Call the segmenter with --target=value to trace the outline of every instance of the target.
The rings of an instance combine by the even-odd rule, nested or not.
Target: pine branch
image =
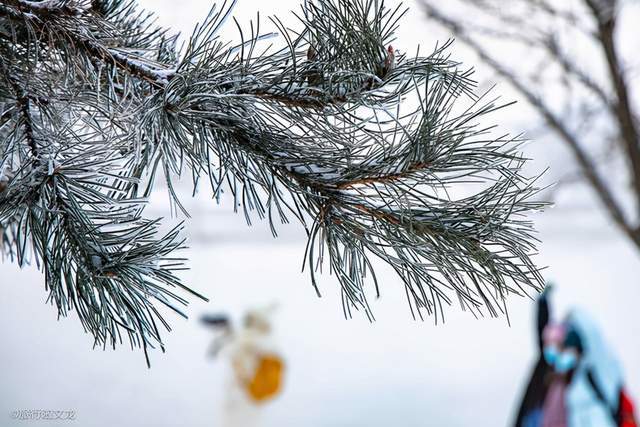
[[[153,303],[160,303],[175,311],[187,301],[168,289],[176,287],[192,293],[173,274],[183,264],[172,260],[173,252],[183,246],[177,231],[155,238],[156,221],[142,220],[143,199],[150,195],[158,174],[164,175],[174,206],[182,207],[172,180],[188,171],[196,184],[205,177],[216,195],[229,190],[247,218],[267,218],[275,236],[278,223],[295,217],[309,233],[305,262],[318,294],[316,275],[326,261],[342,287],[346,315],[358,308],[373,318],[366,296],[371,283],[377,297],[381,292],[374,269],[378,259],[394,268],[405,288],[413,315],[434,314],[438,320],[455,300],[475,314],[505,312],[506,296],[541,289],[542,277],[532,261],[535,239],[527,214],[545,206],[535,200],[535,180],[524,177],[517,139],[494,135],[492,126],[480,127],[479,122],[502,106],[475,96],[471,71],[449,58],[449,42],[425,56],[403,54],[392,48],[394,33],[406,9],[389,9],[375,0],[321,0],[306,3],[294,15],[298,25],[292,29],[272,17],[277,32],[262,33],[258,21],[246,32],[238,24],[240,43],[222,41],[217,32],[230,19],[235,2],[214,7],[180,52],[166,30],[153,27],[148,14],[135,13],[135,3],[116,0],[27,2],[23,0],[0,0],[0,52],[6,60],[0,87],[0,102],[12,106],[1,114],[10,123],[24,123],[22,98],[29,99],[30,126],[0,128],[3,160],[12,176],[0,194],[0,225],[20,264],[31,250],[44,271],[47,288],[61,316],[73,308],[98,345],[116,345],[124,329],[132,345],[150,348],[162,342],[156,323],[169,327]],[[38,162],[15,149],[38,134]],[[4,87],[10,78],[19,81],[25,96]]]

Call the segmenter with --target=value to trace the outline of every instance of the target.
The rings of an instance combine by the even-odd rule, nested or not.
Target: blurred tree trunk
[[[640,142],[638,132],[639,123],[632,98],[633,88],[620,53],[620,40],[616,36],[621,15],[629,6],[618,0],[581,0],[558,2],[543,0],[516,0],[508,2],[492,0],[460,0],[444,3],[433,0],[419,0],[427,17],[448,29],[456,39],[471,48],[481,60],[516,89],[539,114],[549,128],[570,149],[580,175],[592,188],[606,213],[640,251]],[[610,184],[611,172],[620,173],[617,169],[602,161],[594,151],[595,144],[610,157],[621,162],[624,175],[630,185],[626,188]],[[517,53],[527,59],[527,65],[515,67],[513,55],[499,55],[500,50],[489,45],[506,41],[518,47]],[[587,61],[577,53],[582,42],[590,46]],[[557,90],[556,82],[564,91],[562,105],[558,105],[558,92],[544,92]],[[633,209],[625,209],[624,200],[633,200]],[[564,114],[571,109],[579,109],[578,114]],[[604,132],[596,129],[601,123],[607,128]],[[611,145],[603,146],[602,141],[612,141]],[[593,141],[594,136],[600,141]]]

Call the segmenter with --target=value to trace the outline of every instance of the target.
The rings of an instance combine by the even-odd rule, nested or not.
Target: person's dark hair
[[[583,351],[583,346],[582,341],[578,332],[574,329],[570,329],[567,333],[563,343],[564,348],[576,348],[581,354]]]

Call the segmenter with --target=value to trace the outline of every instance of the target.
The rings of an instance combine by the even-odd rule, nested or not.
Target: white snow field
[[[40,424],[10,420],[9,412],[22,409],[76,410],[78,426],[220,426],[227,371],[224,365],[205,357],[211,335],[196,321],[201,313],[226,309],[238,316],[245,308],[277,301],[281,305],[275,319],[278,343],[287,361],[285,392],[261,411],[261,425],[348,426],[503,426],[510,419],[533,360],[533,304],[527,299],[510,300],[510,328],[504,319],[476,319],[451,307],[444,325],[412,320],[400,284],[392,275],[384,276],[381,300],[371,302],[378,320],[372,324],[357,315],[351,321],[343,318],[335,282],[328,277],[322,282],[323,299],[317,298],[305,275],[298,272],[304,246],[304,235],[287,226],[278,240],[271,239],[265,223],[250,228],[228,207],[215,208],[212,203],[208,209],[191,209],[198,221],[189,230],[200,235],[188,252],[191,268],[184,279],[212,298],[211,304],[196,301],[189,307],[190,321],[171,315],[173,332],[165,334],[167,353],[151,353],[152,368],[147,370],[142,353],[123,346],[116,351],[91,350],[91,340],[74,316],[56,322],[55,310],[46,304],[41,276],[31,268],[23,271],[8,263],[0,265],[0,367],[0,426]],[[575,302],[590,310],[621,357],[632,393],[640,397],[640,325],[636,306],[640,292],[638,255],[603,223],[575,224],[575,215],[552,212],[540,216],[542,245],[539,264],[551,266],[545,275],[558,282],[556,299],[562,311]],[[579,238],[562,230],[569,224],[581,232]]]
[[[326,274],[321,282],[322,299],[317,298],[306,273],[299,273],[306,240],[301,226],[280,226],[281,237],[273,239],[265,222],[256,221],[248,228],[242,215],[233,214],[231,201],[225,199],[220,207],[203,195],[193,199],[184,199],[194,219],[186,225],[191,249],[185,251],[191,269],[183,275],[186,282],[212,299],[210,303],[195,301],[188,307],[189,321],[169,315],[173,331],[164,335],[167,352],[151,351],[152,369],[147,369],[142,352],[123,345],[115,351],[92,349],[92,338],[84,333],[74,314],[57,322],[55,309],[47,304],[42,277],[34,268],[22,269],[5,261],[0,270],[0,426],[71,425],[86,427],[132,426],[137,427],[216,427],[221,425],[227,371],[225,365],[205,357],[211,335],[197,321],[202,313],[225,310],[238,317],[244,309],[277,301],[280,306],[275,319],[277,341],[288,363],[283,394],[260,410],[258,426],[348,427],[425,426],[506,426],[511,421],[534,358],[533,301],[515,298],[509,300],[510,327],[505,319],[477,319],[454,306],[446,310],[446,324],[434,325],[433,320],[413,321],[400,282],[391,274],[382,274],[382,299],[370,301],[378,320],[373,324],[357,313],[351,321],[343,318],[337,283]],[[559,194],[557,207],[535,217],[542,241],[537,263],[549,266],[544,276],[557,283],[555,298],[558,317],[575,303],[587,309],[597,320],[610,344],[615,347],[624,367],[631,393],[640,403],[640,328],[638,304],[640,297],[640,256],[605,219],[586,188],[576,186]],[[197,19],[205,15],[211,2],[196,0],[178,2],[146,0],[142,4],[160,13],[160,22],[188,32]],[[11,419],[10,412],[23,409],[75,410],[75,421],[23,421]],[[538,170],[562,165],[552,153],[534,144],[530,150]],[[421,30],[419,13],[410,16],[401,36],[407,44],[416,42],[406,35]],[[260,2],[264,14],[292,9],[296,1]],[[163,214],[166,200],[161,192],[146,213],[150,217]],[[254,2],[240,1],[239,19],[251,16]],[[429,47],[435,39],[429,35],[423,43]],[[512,115],[524,112],[515,106]]]

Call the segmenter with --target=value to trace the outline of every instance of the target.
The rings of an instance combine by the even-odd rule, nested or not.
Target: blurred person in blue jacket
[[[616,358],[591,319],[584,311],[577,309],[572,310],[562,323],[551,322],[547,290],[538,299],[537,330],[539,356],[516,418],[515,427],[637,427],[634,417],[631,402],[623,387],[624,383],[621,368]]]

